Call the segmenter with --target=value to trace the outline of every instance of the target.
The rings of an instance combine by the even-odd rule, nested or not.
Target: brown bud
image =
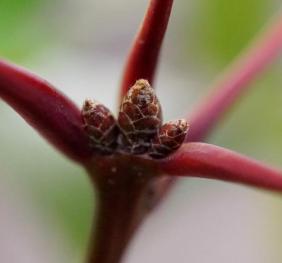
[[[142,80],[137,80],[133,87],[131,87],[126,95],[123,99],[120,108],[118,119],[118,123],[122,133],[119,139],[119,142],[121,149],[134,154],[142,154],[147,152],[150,147],[152,138],[154,138],[157,133],[162,121],[161,107],[153,89],[151,87],[148,81],[140,79]]]
[[[181,145],[185,139],[187,133],[189,128],[189,126],[186,121],[187,120],[181,119],[176,121],[171,121],[165,124],[161,127],[159,132],[152,141],[152,147],[149,153],[150,156],[154,158],[159,158],[157,159],[163,158],[169,155],[173,152],[177,150]]]
[[[110,110],[101,104],[95,101],[87,99],[84,103],[82,110],[82,115],[85,125],[85,130],[89,136],[90,140],[91,146],[100,153],[105,154],[109,154],[113,153],[117,145],[117,139],[119,131],[116,121]]]

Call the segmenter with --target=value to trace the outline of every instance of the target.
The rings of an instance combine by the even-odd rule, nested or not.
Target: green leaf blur
[[[0,3],[0,55],[9,58],[16,60],[23,59],[30,56],[35,54],[40,47],[46,40],[40,26],[40,20],[34,18],[39,17],[39,12],[40,8],[45,2],[45,0],[1,0]]]

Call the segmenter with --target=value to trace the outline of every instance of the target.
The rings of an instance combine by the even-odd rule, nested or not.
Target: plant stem
[[[137,79],[147,79],[153,86],[153,82],[160,52],[163,40],[166,30],[172,8],[173,0],[151,0],[149,6],[142,23],[139,31],[135,39],[127,60],[124,72],[122,79],[120,95],[120,100]]]
[[[282,172],[257,161],[221,147],[216,146],[204,143],[187,143],[180,148],[176,153],[161,161],[159,165],[163,172],[172,176],[189,176],[214,179],[244,184],[257,187],[268,190],[277,191],[282,192]]]
[[[149,171],[146,167],[146,161],[136,165],[132,160],[119,160],[119,166],[114,159],[98,161],[96,161],[95,168],[91,167],[87,169],[94,180],[97,191],[98,200],[97,219],[94,224],[90,246],[89,250],[88,263],[119,263],[130,240],[136,229],[147,214],[150,208],[152,200],[151,186],[154,180],[152,174],[154,170]],[[130,163],[135,164],[130,167]],[[114,170],[118,168],[120,170]]]
[[[77,162],[82,162],[86,159],[89,159],[92,154],[92,150],[89,146],[89,140],[83,128],[83,123],[79,108],[68,98],[46,81],[23,69],[10,63],[0,60],[0,97],[22,116],[29,124],[58,149],[71,159]]]

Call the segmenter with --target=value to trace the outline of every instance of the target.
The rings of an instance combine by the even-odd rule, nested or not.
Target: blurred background
[[[127,52],[149,1],[111,0],[99,1],[89,0],[0,0],[0,56],[28,68],[47,79],[81,106],[85,97],[93,97],[115,111],[120,78]],[[82,263],[84,259],[95,202],[93,192],[85,171],[64,157],[49,145],[4,103],[0,100],[0,262],[7,263],[59,262]],[[181,179],[165,202],[147,220],[133,242],[125,263],[184,262],[202,263],[209,262],[274,263],[282,261],[282,199],[280,195],[229,183],[197,179]],[[157,91],[163,107],[165,120],[183,117],[207,91],[211,83],[273,16],[281,11],[281,3],[276,0],[190,0],[175,2],[164,46],[156,83]],[[277,59],[270,69],[255,81],[251,90],[234,108],[226,120],[217,127],[209,142],[229,148],[277,166],[282,166],[282,73],[282,59]]]

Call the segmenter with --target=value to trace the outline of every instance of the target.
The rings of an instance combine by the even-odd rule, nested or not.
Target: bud
[[[117,144],[117,139],[119,131],[116,121],[110,110],[101,104],[93,100],[87,99],[84,103],[82,110],[82,115],[85,125],[85,130],[88,135],[90,139],[91,147],[96,150],[100,153],[105,154],[109,154],[113,153],[116,148]]]
[[[130,153],[137,154],[142,154],[147,152],[151,145],[151,141],[156,135],[161,125],[162,121],[161,107],[153,89],[151,87],[148,81],[142,79],[135,82],[134,87],[131,87],[126,95],[123,99],[120,108],[118,119],[118,123],[122,133],[119,139],[119,144],[122,149]]]
[[[149,153],[150,156],[158,159],[163,158],[169,155],[180,147],[184,141],[188,131],[189,127],[188,123],[183,119],[182,119],[175,121],[171,121],[165,124],[161,127],[159,132],[158,135],[156,135],[152,141],[152,147]]]

